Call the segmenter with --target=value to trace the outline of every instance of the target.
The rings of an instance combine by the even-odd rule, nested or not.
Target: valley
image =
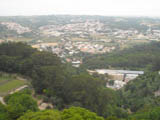
[[[83,53],[84,54],[103,54],[125,49],[125,48],[129,48],[135,45],[140,44],[148,43],[154,41],[160,41],[160,19],[152,18],[141,18],[135,17],[131,18],[121,17],[92,16],[75,16],[67,15],[69,16],[57,15],[53,15],[49,16],[39,16],[31,17],[33,16],[23,17],[0,17],[0,42],[10,41],[19,42],[25,42],[41,50],[46,50],[55,53],[64,60],[71,61],[71,63],[77,61],[81,61],[81,64],[84,57]]]
[[[159,35],[160,31],[160,19],[156,18],[135,17],[131,18],[121,17],[87,16],[51,15],[52,16],[0,17],[0,97],[0,120],[26,120],[30,120],[34,119],[39,120],[50,119],[49,116],[54,120],[129,120],[159,120],[160,92],[160,63],[160,59],[159,55],[160,51],[160,39]]]

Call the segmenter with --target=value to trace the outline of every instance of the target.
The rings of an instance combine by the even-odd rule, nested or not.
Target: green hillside
[[[147,69],[154,70],[159,70],[160,68],[160,63],[159,65],[160,57],[160,42],[153,42],[151,43],[150,43],[142,45],[138,45],[131,48],[126,49],[121,51],[116,51],[112,53],[108,53],[101,55],[96,55],[86,56],[83,61],[85,67],[89,69],[106,68],[115,68],[124,69],[139,70],[143,70]]]
[[[10,43],[6,43],[0,44],[0,71],[6,72],[10,74],[6,74],[1,74],[0,79],[1,84],[0,89],[3,93],[9,91],[13,88],[16,88],[24,84],[19,78],[11,74],[15,73],[23,75],[30,78],[31,84],[35,92],[35,95],[42,96],[43,102],[52,103],[54,110],[39,111],[37,107],[36,102],[32,97],[31,91],[21,91],[5,97],[6,105],[0,104],[0,120],[3,118],[2,120],[30,120],[34,119],[39,120],[104,120],[102,119],[111,120],[159,120],[160,116],[160,100],[159,96],[160,84],[160,76],[158,72],[159,68],[158,64],[159,56],[158,58],[159,50],[159,43],[153,43],[135,47],[129,50],[124,51],[120,52],[116,52],[109,55],[113,61],[107,61],[114,63],[114,57],[116,60],[116,55],[121,54],[117,57],[120,61],[113,67],[124,67],[126,64],[126,68],[134,68],[143,69],[147,67],[149,71],[134,80],[129,82],[125,87],[119,90],[115,91],[105,87],[106,83],[105,79],[102,80],[98,77],[89,75],[82,67],[78,68],[74,68],[70,65],[66,63],[62,63],[58,56],[49,52],[39,51],[26,44],[22,43]],[[122,66],[117,66],[124,62],[125,59],[125,64]],[[133,56],[137,59],[131,60]],[[127,61],[128,57],[131,61]],[[145,64],[139,64],[145,62]],[[138,68],[138,64],[140,65]]]
[[[26,84],[27,84],[27,82],[23,80],[22,80],[15,75],[8,74],[4,73],[1,73],[0,76],[0,96],[3,96],[16,89],[17,88],[18,88]]]

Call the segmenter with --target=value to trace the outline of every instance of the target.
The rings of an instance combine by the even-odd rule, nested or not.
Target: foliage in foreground
[[[18,92],[11,95],[7,96],[6,96],[5,100],[7,113],[8,113],[9,117],[10,118],[14,120],[18,118],[28,111],[37,111],[38,109],[37,102],[33,99],[31,95],[26,92]]]
[[[87,110],[83,108],[77,107],[71,107],[71,108],[63,110],[63,111],[52,110],[48,110],[36,112],[31,112],[27,113],[23,116],[18,119],[19,120],[104,120],[104,118],[102,117],[97,116],[96,114]]]
[[[45,101],[53,103],[54,107],[60,110],[74,106],[85,108],[96,113],[101,116],[105,117],[109,120],[116,120],[119,118],[127,118],[133,120],[139,119],[139,114],[143,115],[141,118],[145,120],[153,120],[151,116],[158,116],[153,119],[159,119],[158,113],[159,109],[154,112],[153,108],[153,115],[151,113],[153,107],[160,105],[159,98],[154,96],[154,92],[159,91],[159,76],[157,73],[153,73],[141,76],[134,81],[129,83],[123,90],[117,93],[117,92],[107,88],[105,88],[105,81],[100,80],[96,77],[90,76],[87,72],[72,68],[61,62],[59,58],[55,55],[51,53],[45,52],[41,52],[34,49],[29,46],[22,43],[4,43],[0,45],[0,70],[5,72],[14,73],[19,73],[28,77],[33,78],[31,82],[33,87],[37,93],[43,95]],[[17,93],[7,97],[5,100],[7,104],[5,108],[2,104],[1,110],[3,114],[0,114],[3,118],[14,120],[25,114],[31,114],[31,116],[36,114],[46,114],[42,112],[36,113],[33,111],[37,111],[37,106],[31,96],[25,93]],[[72,114],[71,117],[64,119],[84,119],[84,117],[80,117],[83,110],[77,111],[72,109],[67,113]],[[128,112],[124,109],[129,109],[136,114],[128,117]],[[145,112],[148,108],[150,111]],[[60,112],[60,116],[64,112]],[[86,114],[88,112],[84,110]],[[78,114],[75,117],[74,114]],[[149,115],[151,117],[145,117]],[[28,110],[33,112],[28,112]],[[42,120],[43,120],[43,115],[42,116]]]
[[[106,117],[111,115],[115,115],[118,117],[123,117],[125,116],[118,113],[126,113],[123,109],[118,107],[117,95],[115,91],[105,88],[105,81],[103,81],[90,75],[85,71],[80,68],[79,69],[73,68],[66,64],[61,62],[60,58],[56,55],[49,52],[42,51],[42,52],[32,48],[32,47],[23,43],[10,43],[6,43],[0,44],[0,70],[5,72],[12,73],[18,73],[29,77],[32,79],[31,83],[36,93],[44,96],[44,100],[53,104],[55,108],[61,110],[68,107],[72,106],[76,106],[83,107],[97,113],[99,115]]]

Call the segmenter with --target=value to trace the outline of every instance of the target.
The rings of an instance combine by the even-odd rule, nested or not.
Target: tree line
[[[131,48],[129,48],[119,51],[115,51],[111,53],[108,53],[100,55],[90,55],[86,56],[83,60],[84,66],[89,69],[106,68],[116,68],[123,69],[138,70],[155,71],[159,70],[160,68],[160,63],[159,65],[160,57],[159,55],[160,51],[160,42],[152,42],[150,43],[149,43],[141,45],[137,45]]]

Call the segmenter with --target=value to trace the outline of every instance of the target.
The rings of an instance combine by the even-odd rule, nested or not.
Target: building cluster
[[[63,25],[48,25],[39,27],[39,31],[40,30],[42,34],[49,36],[54,36],[67,35],[68,37],[68,34],[80,35],[82,37],[88,34],[95,33],[98,31],[101,31],[104,25],[98,21],[95,21],[91,20],[93,21],[86,20],[88,21],[77,23],[71,23]]]
[[[31,29],[27,27],[23,27],[22,25],[12,22],[2,22],[1,24],[5,26],[10,30],[14,30],[15,31],[19,34],[28,33],[26,32],[31,32]]]
[[[80,38],[84,38],[93,39],[89,36],[95,34],[99,36],[104,36],[112,40],[116,40],[116,42],[122,42],[120,43],[126,42],[129,40],[150,40],[159,41],[160,39],[160,30],[154,29],[149,23],[145,25],[148,26],[148,30],[140,31],[137,29],[131,28],[126,30],[122,29],[115,28],[111,28],[110,25],[102,23],[102,22],[95,20],[88,20],[81,22],[77,22],[61,25],[48,25],[39,27],[40,32],[45,36],[56,36],[65,38],[66,37],[71,37],[75,36]],[[100,38],[99,40],[101,40]]]
[[[75,48],[79,51],[93,54],[104,53],[109,52],[115,49],[115,47],[107,47],[101,44],[89,42],[74,42],[69,45],[73,46],[73,48]]]
[[[115,23],[123,20],[116,19],[112,21],[114,22],[114,27],[111,25],[109,24],[113,24],[112,22],[103,21],[91,19],[81,20],[74,19],[67,23],[52,24],[41,26],[35,31],[31,28],[29,27],[25,27],[15,22],[1,22],[0,24],[6,26],[9,30],[13,30],[17,32],[18,34],[22,34],[28,32],[32,32],[35,34],[45,37],[59,37],[60,39],[77,37],[78,38],[84,38],[90,40],[98,40],[106,42],[116,40],[116,42],[123,43],[124,43],[130,40],[150,40],[159,41],[160,39],[160,30],[158,29],[160,24],[143,23],[144,22],[140,23],[139,27],[141,27],[142,25],[142,28],[136,28],[120,29],[118,26],[119,26],[118,22],[117,24]],[[145,27],[145,29],[143,31],[143,27],[144,25]],[[95,35],[94,37],[91,35]]]
[[[159,41],[160,39],[160,30],[154,30],[148,29],[147,31],[142,33],[137,31],[138,30],[117,30],[117,32],[113,32],[115,33],[110,35],[118,39],[133,40],[144,40],[155,41]]]
[[[90,42],[75,42],[67,41],[69,42],[53,43],[39,43],[31,46],[38,49],[41,51],[46,50],[46,51],[50,51],[56,54],[60,57],[68,60],[67,58],[69,57],[71,60],[72,56],[73,56],[77,54],[82,52],[85,53],[96,54],[100,54],[113,51],[116,48],[114,47],[105,47],[104,45],[92,43]],[[74,59],[67,62],[72,62],[72,61],[76,62],[81,60],[76,60]]]
[[[109,82],[106,83],[106,87],[108,87],[116,90],[121,88],[125,85],[130,81],[135,79],[136,78],[140,75],[144,74],[144,71],[136,71],[122,70],[118,70],[102,69],[97,69],[93,71],[92,69],[92,71],[90,70],[87,71],[92,74],[94,73],[103,74],[107,74],[109,78],[109,81],[113,81],[113,84],[109,84],[111,83]]]

